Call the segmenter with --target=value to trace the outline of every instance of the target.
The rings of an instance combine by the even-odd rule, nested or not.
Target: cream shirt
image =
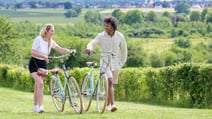
[[[108,35],[108,33],[104,31],[104,32],[98,34],[92,41],[88,43],[87,48],[88,49],[93,50],[93,49],[97,44],[100,45],[101,58],[100,62],[100,66],[104,65],[103,68],[106,64],[103,62],[106,61],[108,63],[110,63],[110,69],[113,70],[111,71],[120,70],[122,66],[123,66],[127,59],[127,45],[124,37],[123,34],[117,31],[115,31],[114,35],[112,37]],[[103,56],[107,56],[110,55],[110,61],[108,61],[109,58]]]

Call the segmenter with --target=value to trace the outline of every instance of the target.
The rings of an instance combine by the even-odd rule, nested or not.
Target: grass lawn
[[[45,95],[45,100],[44,104],[45,108],[45,113],[39,114],[40,113],[35,113],[32,111],[33,105],[33,93],[18,91],[11,89],[0,87],[0,101],[1,99],[0,108],[0,118],[5,119],[24,119],[22,118],[29,119],[63,119],[67,118],[78,119],[100,119],[98,118],[107,119],[211,119],[212,117],[212,110],[204,109],[194,109],[178,108],[153,105],[144,104],[140,103],[126,102],[117,101],[116,104],[118,108],[118,111],[113,113],[109,112],[108,111],[103,114],[98,114],[95,108],[95,102],[92,103],[91,108],[88,112],[78,115],[80,114],[75,114],[72,108],[66,102],[65,111],[63,112],[57,112],[53,104],[50,96],[49,95]]]

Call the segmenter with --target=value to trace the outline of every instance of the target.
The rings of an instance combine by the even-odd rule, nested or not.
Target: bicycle
[[[57,68],[55,69],[50,70],[50,71],[52,74],[51,79],[49,85],[50,93],[54,104],[58,112],[63,112],[64,110],[65,103],[67,98],[68,98],[70,104],[73,108],[76,113],[82,113],[82,98],[79,86],[75,79],[72,75],[68,73],[67,68],[65,62],[63,58],[71,54],[67,54],[65,55],[49,57],[49,59],[60,59],[62,68],[64,74],[64,78],[63,78],[59,75],[60,69]],[[63,79],[65,80],[61,80],[62,79]],[[63,83],[61,82],[63,81]]]
[[[97,111],[100,113],[104,113],[107,104],[108,98],[108,78],[106,74],[105,75],[105,70],[100,68],[99,74],[98,75],[98,79],[95,88],[94,87],[94,73],[96,64],[93,62],[88,62],[86,63],[90,70],[85,76],[84,76],[82,84],[81,91],[83,102],[83,111],[88,111],[91,105],[92,100],[95,94],[96,96],[96,101]],[[108,58],[108,62],[107,62],[103,60],[103,64],[106,63],[106,67],[108,68],[110,63],[111,58]],[[110,55],[106,56],[107,57]]]

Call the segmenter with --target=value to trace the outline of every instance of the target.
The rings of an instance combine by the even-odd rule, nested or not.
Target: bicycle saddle
[[[56,69],[51,69],[50,72],[54,74],[56,74],[60,72],[60,69],[58,68],[54,68]]]
[[[88,67],[93,66],[93,67],[97,65],[95,62],[86,62],[86,63]]]

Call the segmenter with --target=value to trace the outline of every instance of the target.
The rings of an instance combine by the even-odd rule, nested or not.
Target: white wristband
[[[67,48],[66,53],[70,53],[70,49],[68,49]]]

